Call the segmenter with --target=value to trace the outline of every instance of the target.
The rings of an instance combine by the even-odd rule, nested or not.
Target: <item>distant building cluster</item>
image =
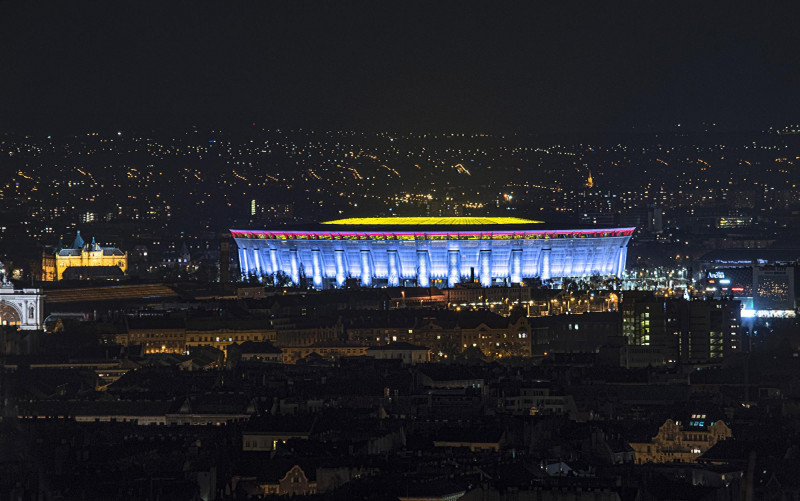
[[[59,139],[4,135],[0,154],[11,168],[0,186],[0,251],[3,261],[0,285],[0,499],[107,499],[234,500],[271,498],[370,499],[390,501],[508,499],[617,501],[671,499],[797,499],[800,495],[800,333],[797,326],[800,259],[800,192],[797,188],[797,127],[763,131],[720,142],[715,135],[668,134],[640,144],[547,143],[520,137],[254,129],[245,136],[195,127],[178,136],[91,133]],[[37,251],[68,232],[73,243]]]

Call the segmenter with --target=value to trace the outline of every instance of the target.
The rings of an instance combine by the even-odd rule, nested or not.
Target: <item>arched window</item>
[[[11,325],[13,326],[20,325],[21,321],[20,316],[16,309],[9,304],[0,301],[0,325]]]

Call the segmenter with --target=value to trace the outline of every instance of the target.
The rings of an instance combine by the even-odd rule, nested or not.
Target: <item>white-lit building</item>
[[[243,275],[276,280],[282,276],[295,285],[309,285],[319,289],[355,285],[366,287],[395,286],[452,286],[465,282],[475,282],[485,287],[518,284],[536,278],[545,281],[562,277],[621,276],[625,268],[627,245],[635,228],[583,229],[542,229],[543,222],[516,218],[457,217],[445,218],[427,217],[413,218],[393,217],[341,219],[303,228],[264,230],[230,230],[238,247],[240,268]]]

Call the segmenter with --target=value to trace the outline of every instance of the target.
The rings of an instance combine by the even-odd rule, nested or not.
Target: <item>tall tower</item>
[[[219,277],[219,281],[223,283],[230,283],[230,244],[229,237],[225,235],[220,239],[220,254]]]

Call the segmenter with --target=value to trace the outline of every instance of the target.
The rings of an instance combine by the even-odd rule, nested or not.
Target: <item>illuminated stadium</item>
[[[451,287],[460,282],[478,282],[485,287],[523,283],[532,277],[546,281],[566,277],[621,275],[625,268],[626,246],[635,228],[541,230],[542,221],[505,217],[388,217],[341,219],[301,228],[265,230],[230,230],[237,245],[242,275],[277,280],[279,275],[285,275],[296,285],[309,285],[319,289],[358,284],[365,287],[398,286],[432,286]]]

